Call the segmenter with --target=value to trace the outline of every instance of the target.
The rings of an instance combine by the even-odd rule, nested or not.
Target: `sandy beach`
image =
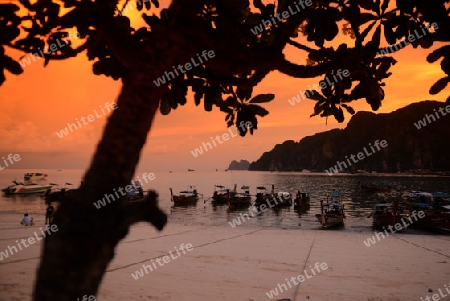
[[[97,300],[240,300],[277,300],[285,298],[292,300],[340,300],[401,301],[420,300],[437,293],[440,300],[448,297],[438,293],[449,294],[444,289],[450,285],[450,237],[441,235],[394,234],[368,247],[363,242],[374,233],[313,230],[285,230],[242,226],[234,228],[223,226],[187,226],[171,223],[160,233],[145,223],[135,225],[116,250],[116,256],[109,267],[100,289]],[[0,301],[30,300],[41,248],[42,239],[0,260]],[[44,225],[44,215],[33,215],[36,225],[31,227],[20,226],[20,213],[0,213],[0,252],[6,252],[9,247],[16,246],[20,240],[35,236]],[[317,268],[317,264],[326,263],[327,269],[321,270]],[[298,280],[298,275],[304,275],[303,281]],[[191,249],[182,248],[188,244],[192,245]],[[272,299],[268,297],[272,289]],[[141,270],[141,276],[135,273]],[[277,296],[273,292],[277,288]]]

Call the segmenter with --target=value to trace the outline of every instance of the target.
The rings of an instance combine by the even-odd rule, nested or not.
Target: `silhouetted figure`
[[[53,222],[54,208],[51,203],[50,203],[46,210],[46,215],[45,224],[52,224]]]

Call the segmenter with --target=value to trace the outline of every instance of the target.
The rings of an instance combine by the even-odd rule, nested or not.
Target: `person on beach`
[[[53,222],[54,208],[50,202],[49,205],[46,210],[46,213],[45,224],[52,224]]]
[[[28,213],[25,213],[23,218],[21,222],[22,225],[28,226],[32,226],[34,225],[33,218],[28,215]]]

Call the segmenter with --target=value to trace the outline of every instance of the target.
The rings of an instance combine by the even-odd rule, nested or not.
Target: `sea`
[[[251,219],[245,218],[245,222],[237,227],[245,227],[288,229],[320,229],[315,214],[320,213],[320,200],[326,201],[328,193],[334,190],[341,191],[346,217],[344,225],[336,230],[343,231],[373,232],[372,218],[367,218],[375,204],[394,196],[400,195],[411,190],[421,190],[431,192],[450,192],[450,177],[397,174],[334,174],[330,176],[324,173],[278,172],[236,171],[164,171],[138,170],[135,175],[135,179],[141,179],[144,190],[152,189],[158,191],[160,207],[168,214],[169,222],[192,226],[198,225],[205,226],[226,226],[232,228],[230,223],[248,213]],[[228,188],[232,189],[236,183],[238,188],[245,185],[250,187],[251,194],[256,195],[256,186],[265,186],[269,191],[273,184],[276,191],[287,191],[292,193],[295,198],[296,191],[309,192],[311,199],[310,209],[299,212],[292,208],[275,209],[268,209],[260,214],[256,214],[249,208],[245,208],[229,210],[227,206],[213,206],[210,201],[213,194],[215,185],[222,185]],[[47,180],[42,182],[56,184],[60,187],[75,188],[79,186],[85,171],[80,169],[66,169],[62,170],[48,169],[34,170],[12,169],[5,169],[0,172],[0,188],[4,188],[12,184],[13,180],[23,183],[23,175],[28,172],[40,172],[48,175]],[[6,196],[2,194],[0,198],[0,212],[18,213],[18,221],[24,212],[34,215],[44,215],[46,207],[43,196],[37,195],[28,195]],[[194,186],[202,196],[197,204],[192,206],[174,207],[170,200],[170,187],[176,195],[180,190],[186,190],[190,186]],[[360,184],[383,184],[389,184],[394,189],[388,193],[368,193],[360,190]],[[406,232],[413,234],[433,233],[413,229]],[[152,180],[144,180],[143,173],[147,173]],[[249,214],[250,209],[253,214]]]

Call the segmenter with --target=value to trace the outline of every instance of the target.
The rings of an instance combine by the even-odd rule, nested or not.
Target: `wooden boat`
[[[343,224],[344,219],[346,218],[344,212],[344,207],[341,201],[341,193],[338,191],[333,191],[329,196],[327,193],[327,202],[325,205],[323,201],[320,201],[321,209],[321,213],[315,215],[318,220],[319,224],[321,224],[322,228],[326,229],[330,228],[337,227]],[[331,197],[330,202],[329,199],[330,195]]]
[[[215,185],[214,188],[214,192],[212,197],[212,201],[211,201],[213,205],[223,205],[228,204],[228,202],[231,196],[232,193],[233,192],[228,189],[221,185]]]
[[[134,181],[134,183],[132,183],[132,188],[129,192],[128,191],[126,196],[125,205],[131,205],[145,200],[146,196],[142,188],[142,183],[139,181]]]
[[[181,205],[196,204],[198,200],[198,195],[197,191],[194,186],[189,186],[187,190],[183,191],[182,192],[181,190],[179,195],[174,195],[172,189],[173,188],[170,188],[171,196],[171,200],[174,204],[175,205]]]
[[[410,205],[414,203],[422,203],[433,204],[434,202],[433,194],[428,192],[418,190],[416,191],[411,191],[407,193],[406,193],[402,196],[405,201],[406,204]]]
[[[376,227],[385,228],[389,228],[389,226],[395,227],[396,224],[402,225],[400,229],[395,231],[401,231],[406,230],[407,226],[402,222],[402,218],[406,219],[406,215],[399,214],[398,209],[398,202],[391,203],[385,203],[375,204],[374,211],[370,214],[373,219],[373,223]]]
[[[46,191],[44,197],[47,202],[51,202],[60,201],[64,199],[66,197],[72,194],[78,190],[77,188],[67,188],[66,185],[73,185],[70,183],[65,183],[64,187],[62,188],[58,188]],[[59,186],[56,184],[54,184],[54,186]]]
[[[269,202],[273,200],[273,194],[272,192],[267,190],[266,187],[262,186],[258,186],[256,192],[256,198],[253,205],[258,207],[263,204],[269,204]]]
[[[412,219],[414,221],[411,226],[423,229],[448,234],[450,234],[450,205],[445,203],[440,198],[436,201],[431,193],[420,191],[412,191],[407,196],[406,204],[409,211],[412,212],[416,211],[417,212],[424,211],[424,216],[416,220]]]
[[[437,205],[442,206],[450,205],[450,195],[449,193],[439,192],[433,192],[432,194],[434,203]]]
[[[275,192],[275,188],[273,184],[271,192],[267,190],[266,187],[262,186],[257,187],[256,199],[254,205],[258,207],[263,204],[267,204],[269,208],[277,208],[275,209],[281,208],[288,207],[292,206],[292,195],[288,192],[278,191],[280,192]]]
[[[278,192],[274,193],[274,204],[276,208],[291,207],[292,205],[292,195],[288,192]]]
[[[294,200],[294,209],[298,209],[310,205],[310,197],[308,193],[304,192],[300,192],[298,189],[296,197]]]
[[[234,189],[230,195],[228,202],[228,206],[231,208],[232,207],[247,207],[251,205],[251,196],[249,192],[249,186],[242,186],[241,189],[244,192],[238,192],[236,189],[237,185],[235,183]]]

